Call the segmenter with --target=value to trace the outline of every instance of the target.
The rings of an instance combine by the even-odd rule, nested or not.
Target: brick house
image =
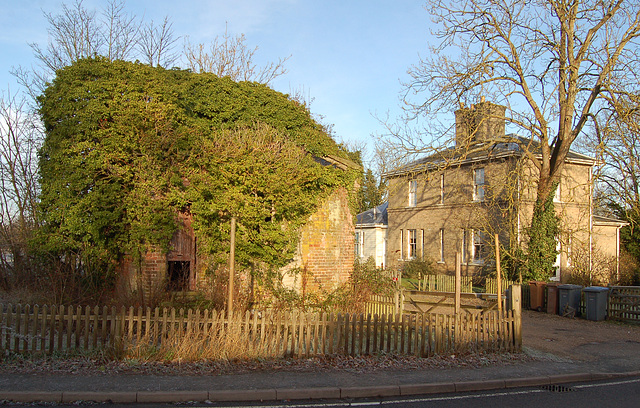
[[[384,174],[389,183],[388,236],[386,262],[388,266],[397,266],[408,260],[416,258],[431,258],[440,272],[452,272],[455,268],[455,253],[459,250],[462,256],[463,274],[483,274],[494,269],[494,234],[498,233],[502,248],[515,248],[526,240],[525,230],[531,219],[536,196],[537,170],[524,151],[536,153],[536,144],[530,140],[505,133],[505,107],[484,102],[456,111],[456,145],[441,153],[422,158]],[[591,262],[597,247],[599,256],[613,257],[619,263],[619,228],[625,224],[617,220],[604,220],[594,216],[592,194],[594,158],[572,151],[568,156],[554,200],[554,204],[561,221],[561,233],[557,240],[559,253],[552,279],[562,280],[578,262]]]

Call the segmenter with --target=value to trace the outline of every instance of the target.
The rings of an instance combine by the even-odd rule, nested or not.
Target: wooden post
[[[500,256],[499,237],[497,233],[495,235],[495,253],[496,261],[497,283],[497,295],[498,311],[502,311],[501,277]]]
[[[510,292],[512,300],[511,304],[512,309],[514,318],[514,337],[516,349],[520,351],[522,344],[522,332],[521,327],[522,323],[521,312],[521,285],[515,284],[511,286]]]
[[[236,224],[236,218],[232,216],[231,221],[230,244],[229,267],[228,297],[227,311],[227,315],[230,320],[233,313],[233,303],[235,264],[235,246]]]
[[[457,315],[460,311],[461,301],[460,297],[461,287],[461,254],[458,250],[456,253],[455,277],[455,314]]]

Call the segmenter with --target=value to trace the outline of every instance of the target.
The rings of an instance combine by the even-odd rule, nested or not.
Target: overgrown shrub
[[[434,262],[429,258],[421,259],[415,258],[411,260],[402,264],[401,269],[401,273],[403,278],[414,279],[422,279],[426,275],[431,275],[436,273],[434,266]]]
[[[620,254],[619,269],[619,274],[617,284],[623,286],[640,286],[640,266],[637,259],[626,250],[622,250]]]
[[[374,258],[370,257],[366,261],[362,262],[356,259],[350,280],[328,296],[322,307],[323,309],[351,313],[362,313],[371,295],[388,295],[393,292],[395,285],[389,272],[376,266]]]
[[[569,275],[563,277],[563,281],[573,284],[577,284],[583,286],[606,286],[610,284],[616,284],[617,280],[616,273],[616,260],[614,256],[606,256],[596,245],[592,250],[590,255],[588,246],[581,245],[573,248],[571,256],[571,265]]]
[[[262,306],[275,310],[289,310],[296,309],[306,311],[357,313],[363,312],[365,306],[371,295],[378,294],[390,294],[393,290],[393,281],[389,272],[377,267],[372,257],[363,262],[355,260],[353,271],[348,281],[329,291],[306,291],[303,285],[301,292],[283,286],[281,277],[279,273],[262,274],[259,286],[260,294],[256,297]],[[304,270],[297,269],[287,272],[298,275],[303,283],[314,277],[303,277]],[[268,281],[263,278],[272,275],[272,279]]]

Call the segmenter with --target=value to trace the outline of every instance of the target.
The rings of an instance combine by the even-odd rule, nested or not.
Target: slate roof
[[[608,217],[597,215],[593,215],[593,220],[594,224],[620,226],[620,227],[624,226],[629,225],[629,223],[623,220],[618,219],[610,217]]]
[[[499,141],[479,143],[474,145],[469,149],[457,149],[454,147],[449,147],[442,151],[424,157],[385,173],[382,177],[391,177],[411,173],[418,173],[443,167],[444,166],[453,164],[458,165],[487,160],[505,157],[522,156],[527,149],[537,155],[540,155],[540,143],[535,141],[512,134]],[[596,159],[571,150],[566,158],[568,162],[587,164],[595,165]]]
[[[387,215],[388,202],[386,202],[372,209],[367,210],[357,215],[356,225],[379,224],[388,225],[388,213]]]

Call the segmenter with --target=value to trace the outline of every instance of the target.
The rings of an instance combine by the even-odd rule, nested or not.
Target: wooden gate
[[[636,322],[640,322],[640,287],[636,286],[611,286],[609,296],[608,315],[609,319]]]

